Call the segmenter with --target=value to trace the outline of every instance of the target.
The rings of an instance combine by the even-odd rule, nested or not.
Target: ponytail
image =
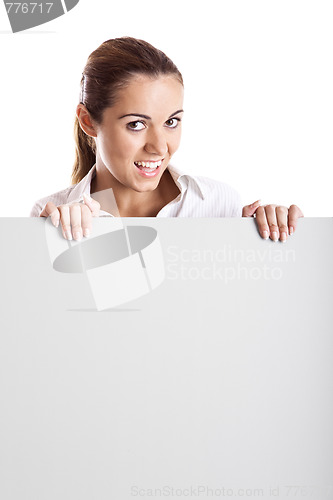
[[[74,130],[74,137],[76,146],[75,155],[75,161],[73,167],[71,178],[73,184],[80,182],[84,176],[88,173],[91,168],[96,162],[96,150],[95,143],[94,139],[86,134],[81,128],[77,117],[75,117]]]

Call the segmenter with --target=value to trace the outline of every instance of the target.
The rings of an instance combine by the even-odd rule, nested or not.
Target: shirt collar
[[[201,182],[200,177],[194,177],[191,175],[183,173],[179,168],[169,164],[168,169],[174,181],[181,191],[181,196],[187,190],[190,180],[192,180],[198,188],[201,195],[203,199],[208,195],[208,191],[205,185]]]
[[[187,189],[190,181],[191,180],[196,184],[203,199],[208,195],[205,185],[201,182],[200,177],[194,177],[188,174],[183,173],[179,168],[172,165],[168,165],[168,169],[174,181],[179,188],[182,196]],[[68,198],[68,202],[83,200],[83,194],[91,195],[90,194],[91,183],[96,174],[96,164],[92,166],[92,167],[83,179],[77,184],[73,188]]]
[[[68,198],[69,203],[70,202],[75,201],[81,201],[83,198],[83,194],[91,195],[90,194],[91,182],[94,177],[95,177],[96,173],[96,164],[93,166],[82,180],[74,186]]]

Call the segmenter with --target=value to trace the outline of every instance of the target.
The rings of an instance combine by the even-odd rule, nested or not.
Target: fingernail
[[[66,230],[68,231],[65,231],[64,235],[67,240],[72,240],[72,235],[70,230]]]
[[[277,232],[272,232],[272,238],[274,242],[275,240],[275,243],[278,239],[278,237]]]
[[[89,237],[90,235],[90,230],[88,229],[84,229],[84,235],[85,237]]]
[[[289,234],[292,235],[294,231],[294,229],[291,225],[289,229]]]
[[[59,220],[57,220],[54,225],[55,225],[56,228],[60,227],[59,226]]]
[[[269,235],[268,236],[268,231],[264,230],[266,231],[263,231],[263,237],[266,241],[268,239]]]
[[[73,235],[75,240],[77,241],[81,240],[82,236],[81,232],[77,231],[73,233],[75,234]]]
[[[282,232],[281,235],[281,242],[285,243],[287,239],[287,234],[284,232]]]

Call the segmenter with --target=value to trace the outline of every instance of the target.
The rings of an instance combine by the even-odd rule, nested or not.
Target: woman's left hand
[[[292,235],[296,228],[298,218],[305,216],[297,205],[291,205],[288,210],[288,207],[273,204],[262,206],[260,204],[260,200],[259,200],[250,205],[243,207],[242,216],[245,217],[251,217],[255,216],[258,224],[258,229],[261,236],[265,239],[271,238],[274,242],[280,239],[283,243],[287,240],[288,234]]]

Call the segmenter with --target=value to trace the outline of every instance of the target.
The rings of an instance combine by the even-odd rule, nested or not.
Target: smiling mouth
[[[156,161],[145,161],[147,162],[139,161],[135,161],[134,163],[138,169],[139,168],[141,171],[145,172],[150,173],[155,171],[161,166],[163,159],[162,160]]]

